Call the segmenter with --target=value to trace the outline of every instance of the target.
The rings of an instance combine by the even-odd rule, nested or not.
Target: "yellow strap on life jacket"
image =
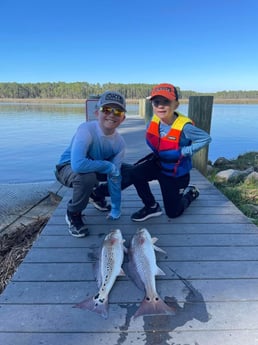
[[[179,113],[178,113],[179,115],[174,122],[172,126],[173,128],[181,131],[186,123],[192,123],[192,120],[189,118]]]
[[[174,129],[179,130],[181,131],[186,123],[193,123],[193,121],[189,118],[185,116],[178,112],[178,116],[171,127]],[[150,121],[158,124],[161,122],[159,118],[155,113]]]

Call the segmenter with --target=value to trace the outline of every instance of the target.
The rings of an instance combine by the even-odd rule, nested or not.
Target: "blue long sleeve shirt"
[[[94,172],[108,175],[108,183],[112,209],[120,210],[121,202],[121,178],[119,178],[121,165],[125,155],[125,142],[121,135],[116,131],[111,135],[105,135],[99,125],[98,121],[92,121],[88,122],[85,122],[80,125],[72,139],[70,144],[60,157],[59,164],[70,163],[72,170],[76,173],[87,173]],[[113,175],[117,175],[114,179]]]
[[[209,134],[203,130],[191,124],[187,124],[184,126],[180,140],[180,142],[181,152],[183,156],[192,156],[201,149],[209,144],[212,140]],[[161,123],[160,126],[160,135],[162,136],[166,135],[169,131],[171,127],[172,126],[168,125]],[[189,146],[189,139],[191,143]]]

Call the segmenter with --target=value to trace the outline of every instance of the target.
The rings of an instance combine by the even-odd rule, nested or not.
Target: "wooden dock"
[[[136,224],[130,220],[130,215],[142,206],[133,186],[123,191],[122,216],[118,221],[106,221],[105,214],[94,209],[92,205],[87,206],[85,213],[90,232],[90,237],[76,239],[69,235],[65,221],[66,204],[72,193],[68,189],[60,204],[7,287],[0,297],[0,345],[99,345],[103,344],[118,345],[140,344],[153,345],[258,345],[258,228],[254,225],[224,196],[196,170],[192,170],[191,182],[200,188],[200,195],[180,218],[168,219],[165,215]],[[157,253],[158,264],[167,275],[157,277],[156,281],[157,289],[161,296],[168,304],[176,306],[177,312],[175,316],[147,316],[134,319],[132,317],[144,296],[128,277],[119,277],[110,293],[109,310],[109,318],[106,320],[94,313],[72,307],[85,298],[96,293],[97,287],[92,268],[94,250],[101,246],[104,237],[111,229],[120,228],[128,245],[131,237],[139,227],[146,227],[151,234],[159,239],[157,245],[165,250],[167,254]],[[129,116],[121,130],[128,144],[128,161],[135,161],[145,153],[146,147],[143,136],[144,126],[143,120]],[[158,200],[162,204],[158,183],[151,183]]]

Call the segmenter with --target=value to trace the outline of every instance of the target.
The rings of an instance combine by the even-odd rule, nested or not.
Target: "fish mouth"
[[[110,236],[122,236],[121,230],[119,229],[115,229],[110,232]]]

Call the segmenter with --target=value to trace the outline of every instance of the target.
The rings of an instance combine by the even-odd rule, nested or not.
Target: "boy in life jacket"
[[[161,208],[151,191],[149,181],[157,180],[160,186],[166,215],[170,218],[174,218],[180,216],[193,200],[199,196],[199,191],[195,186],[189,185],[192,162],[191,157],[198,151],[209,144],[211,141],[209,134],[194,125],[192,120],[176,111],[179,105],[177,90],[172,84],[163,83],[154,87],[149,98],[152,103],[154,114],[147,126],[146,135],[146,142],[153,152],[152,158],[138,163],[131,172],[131,178],[139,196],[143,200],[144,207],[132,215],[131,219],[136,222],[140,222],[152,217],[156,217],[162,214]]]

